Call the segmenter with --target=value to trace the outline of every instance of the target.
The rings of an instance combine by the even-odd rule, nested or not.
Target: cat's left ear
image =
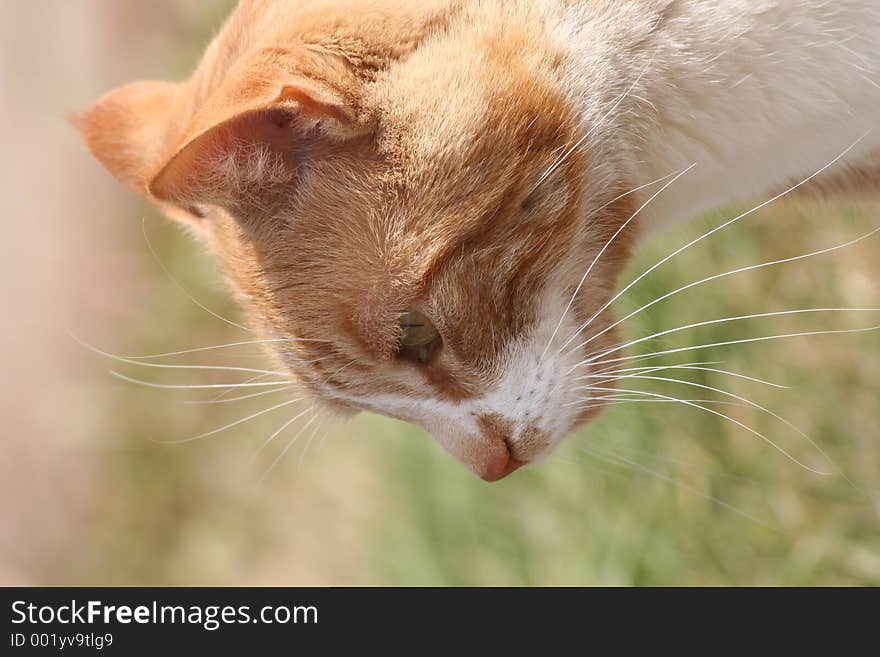
[[[247,212],[249,204],[265,205],[276,191],[289,190],[304,165],[318,159],[344,154],[348,143],[367,132],[344,102],[330,90],[313,81],[299,80],[279,87],[271,95],[241,103],[221,103],[201,110],[166,159],[149,178],[147,189],[156,200],[186,209],[199,204],[212,204]]]
[[[113,90],[84,111],[72,116],[70,120],[79,131],[94,156],[118,179],[142,195],[148,196],[146,184],[150,172],[167,151],[173,138],[169,133],[170,119],[183,96],[183,85],[157,81],[139,81]]]
[[[255,204],[264,208],[276,192],[293,183],[307,162],[344,153],[347,143],[369,131],[355,119],[355,113],[330,84],[296,75],[287,78],[270,70],[270,74],[228,79],[204,100],[197,102],[193,83],[137,82],[113,91],[73,119],[91,150],[112,174],[174,218],[198,225],[202,205],[217,205],[243,212]]]

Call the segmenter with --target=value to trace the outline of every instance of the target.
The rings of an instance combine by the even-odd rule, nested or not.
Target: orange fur
[[[632,200],[620,200],[597,213],[591,210],[628,187],[625,178],[605,186],[584,206],[591,162],[589,148],[574,152],[556,174],[534,191],[535,183],[579,132],[577,112],[559,92],[553,72],[557,55],[528,22],[513,21],[502,8],[487,8],[479,23],[458,18],[472,3],[448,1],[332,0],[305,2],[254,0],[241,3],[189,81],[178,85],[145,81],[113,92],[81,115],[77,122],[91,150],[113,174],[173,215],[193,225],[217,255],[231,283],[262,334],[330,341],[302,342],[276,349],[274,355],[323,401],[339,408],[377,408],[370,400],[379,394],[457,402],[483,397],[500,378],[503,356],[536,325],[542,295],[552,286],[570,296],[587,264],[634,210]],[[476,472],[491,480],[544,453],[552,441],[540,427],[529,425],[515,450],[509,446],[509,419],[481,418],[482,433],[445,446]],[[443,337],[443,349],[424,366],[397,360],[398,318],[409,307],[418,307],[434,320]],[[631,235],[626,232],[601,259],[588,289],[578,296],[572,314],[579,324],[604,305],[629,254]],[[428,427],[438,422],[403,410],[378,410]],[[616,342],[611,331],[591,347],[606,350]],[[596,331],[609,325],[605,314],[595,322]]]

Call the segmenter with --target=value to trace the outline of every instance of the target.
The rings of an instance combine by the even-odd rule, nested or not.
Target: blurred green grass
[[[323,429],[304,457],[301,443],[260,483],[261,478],[284,445],[282,437],[254,459],[258,446],[292,414],[276,412],[199,442],[169,445],[273,405],[276,395],[228,405],[192,406],[180,402],[211,395],[143,389],[108,378],[100,362],[78,395],[102,420],[98,499],[81,513],[81,533],[43,573],[47,583],[100,585],[339,584],[396,585],[721,585],[880,584],[880,333],[795,339],[686,352],[667,362],[724,361],[724,368],[791,386],[786,392],[705,372],[686,377],[754,400],[793,422],[829,453],[846,476],[821,477],[803,470],[755,436],[718,417],[676,404],[630,404],[612,407],[545,462],[492,485],[479,482],[417,430],[397,422],[367,415]],[[153,260],[139,230],[141,215],[162,261],[194,298],[224,316],[237,316],[204,249],[143,206],[133,206],[127,251],[145,273],[127,285],[139,308],[110,327],[102,345],[118,353],[151,354],[249,339],[195,306]],[[840,253],[724,279],[663,302],[624,325],[630,339],[665,329],[714,318],[809,307],[880,307],[880,242],[875,238]],[[775,204],[692,249],[655,272],[618,302],[617,313],[626,313],[683,284],[714,273],[837,245],[880,225],[878,204]],[[766,319],[705,327],[642,346],[669,348],[764,335],[867,325],[865,317],[824,315]],[[190,50],[166,49],[168,75],[184,74],[229,3],[182,3],[175,43],[191,43]],[[814,447],[772,418],[747,408],[717,407],[768,436],[809,465],[825,466]],[[622,283],[722,219],[718,215],[659,234],[640,250]],[[166,362],[264,366],[255,349],[245,347]],[[180,383],[226,382],[230,377],[201,374],[166,376],[128,369],[143,378]],[[683,397],[722,398],[706,391],[659,384],[643,388]],[[611,464],[586,452],[594,447],[628,461],[628,467]]]

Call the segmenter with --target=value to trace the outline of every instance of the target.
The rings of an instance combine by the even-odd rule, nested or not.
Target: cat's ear
[[[245,212],[249,204],[265,207],[283,185],[292,183],[305,162],[341,151],[347,142],[367,132],[341,97],[328,84],[297,76],[288,79],[276,72],[260,77],[231,78],[196,106],[192,83],[137,82],[113,91],[72,119],[92,152],[113,175],[164,210],[172,218],[198,224],[202,205],[217,205]]]
[[[201,110],[162,164],[155,171],[147,183],[147,189],[156,200],[183,208],[211,204],[245,210],[250,203],[264,206],[271,200],[273,193],[291,185],[304,163],[344,149],[345,143],[365,132],[342,100],[331,91],[312,81],[297,81],[282,86],[270,95],[244,102],[220,102]]]
[[[81,134],[92,153],[116,178],[144,196],[148,196],[147,180],[150,173],[169,148],[169,120],[179,100],[181,85],[154,81],[144,81],[130,84],[110,92],[89,108],[71,117],[71,121]]]

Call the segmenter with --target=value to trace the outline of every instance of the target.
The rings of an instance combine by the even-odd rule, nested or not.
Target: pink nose
[[[511,455],[511,447],[510,438],[512,434],[512,422],[498,415],[488,414],[476,418],[480,427],[483,444],[479,466],[473,470],[484,480],[488,482],[495,482],[504,478],[524,465],[524,461],[518,460]]]
[[[480,475],[483,480],[487,482],[496,482],[506,477],[524,465],[524,463],[512,458],[507,450],[499,451],[498,456],[487,463],[485,471]]]

